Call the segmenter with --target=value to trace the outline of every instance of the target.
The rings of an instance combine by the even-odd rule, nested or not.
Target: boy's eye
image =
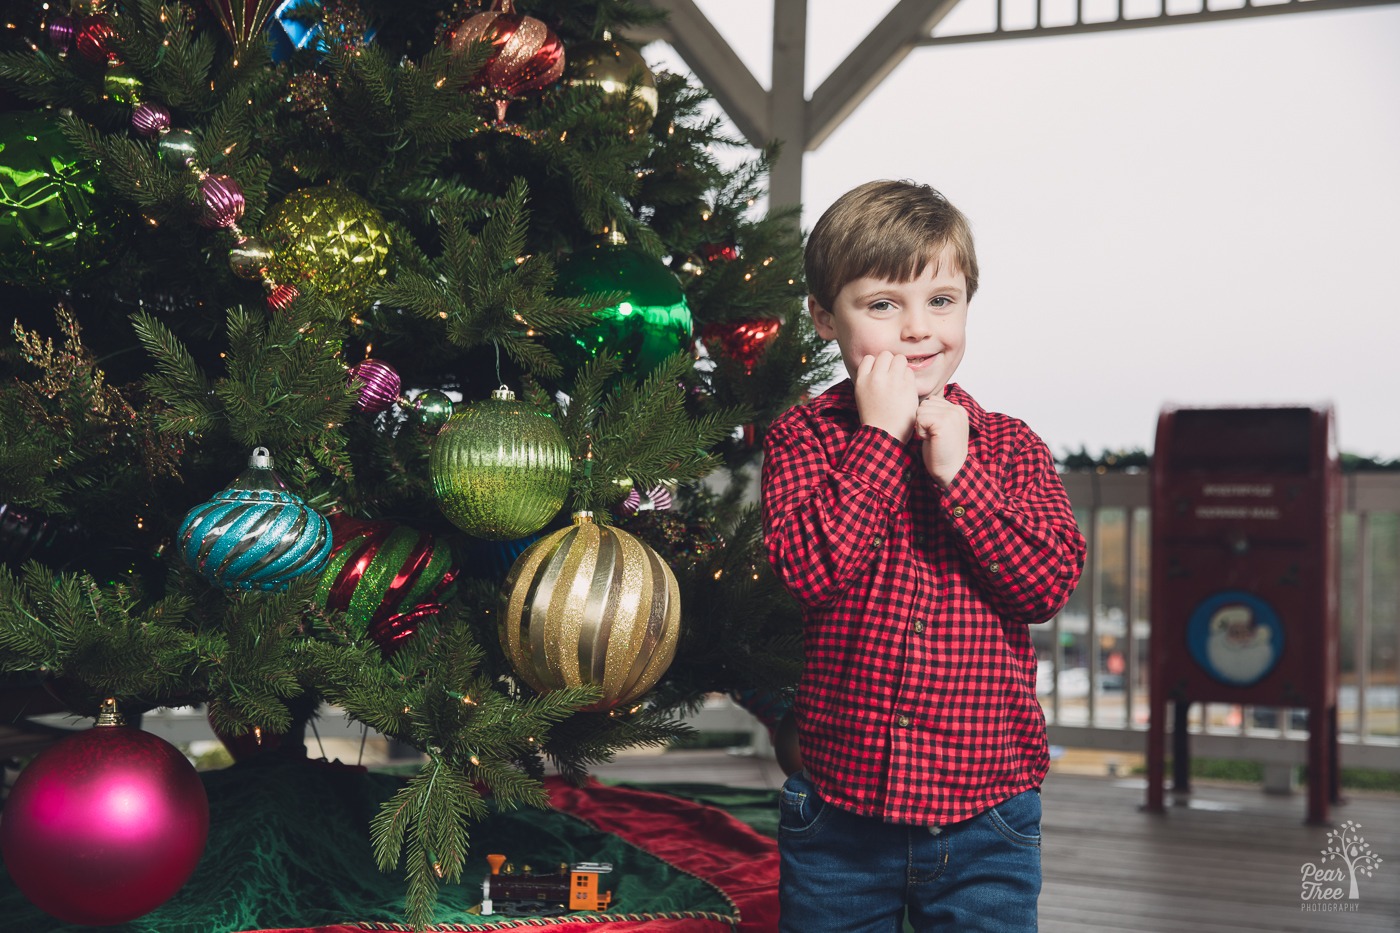
[[[946,307],[952,303],[952,299],[945,296],[939,296],[932,299],[931,300],[930,304],[935,308],[941,309]]]
[[[876,311],[887,311],[892,309],[893,307],[892,303],[887,300],[881,299],[871,303],[870,309]]]

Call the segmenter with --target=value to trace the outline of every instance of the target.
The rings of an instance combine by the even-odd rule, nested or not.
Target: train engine
[[[611,891],[599,891],[599,877],[612,871],[612,864],[595,862],[559,863],[556,871],[549,873],[535,872],[531,866],[525,865],[518,870],[501,854],[488,854],[486,858],[491,870],[482,883],[481,913],[508,916],[552,916],[572,911],[603,911],[611,902]]]

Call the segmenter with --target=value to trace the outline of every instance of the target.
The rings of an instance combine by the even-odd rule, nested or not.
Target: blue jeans
[[[1041,800],[1038,790],[1026,791],[968,820],[933,831],[927,827],[892,824],[846,812],[823,802],[803,771],[788,777],[780,796],[779,842],[781,933],[900,933],[906,910],[915,930],[991,933],[1030,933],[1037,929],[1037,901],[1041,886],[1040,841]]]

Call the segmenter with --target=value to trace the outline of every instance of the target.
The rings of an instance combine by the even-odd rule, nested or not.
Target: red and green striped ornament
[[[366,521],[338,512],[329,516],[333,538],[332,552],[317,591],[318,599],[329,609],[342,611],[358,633],[367,636],[387,652],[416,633],[421,619],[440,613],[451,595],[458,572],[448,547],[432,535],[392,521]]]

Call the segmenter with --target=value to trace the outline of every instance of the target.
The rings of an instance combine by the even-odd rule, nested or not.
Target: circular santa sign
[[[1284,629],[1275,610],[1257,595],[1243,591],[1225,591],[1213,595],[1202,601],[1191,614],[1187,628],[1188,647],[1194,659],[1210,676],[1223,683],[1234,686],[1251,686],[1266,677],[1277,665],[1284,647]]]

